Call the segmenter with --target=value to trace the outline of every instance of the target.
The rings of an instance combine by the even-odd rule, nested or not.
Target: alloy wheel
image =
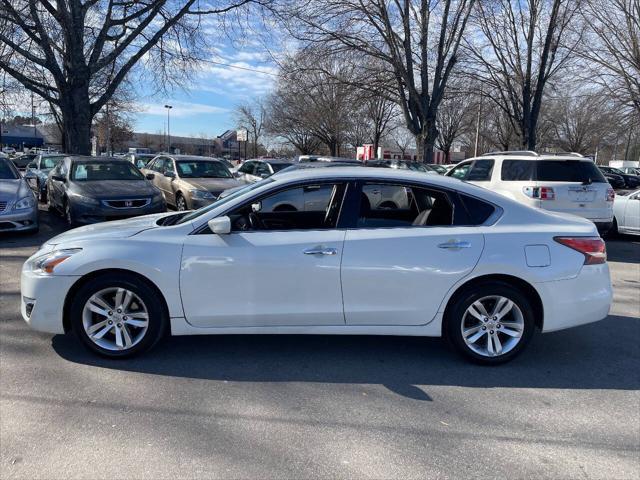
[[[149,316],[147,308],[143,301],[132,291],[118,286],[101,290],[91,296],[84,305],[82,316],[82,321],[85,333],[90,340],[101,348],[111,351],[121,351],[129,349],[140,343],[147,333],[149,322]]]
[[[463,339],[467,347],[477,354],[486,357],[496,357],[506,354],[515,348],[523,337],[525,325],[523,314],[518,305],[507,297],[495,295],[481,298],[469,305],[462,318],[461,329]]]
[[[186,200],[181,196],[180,195],[177,199],[177,210],[179,211],[183,211],[187,210]]]

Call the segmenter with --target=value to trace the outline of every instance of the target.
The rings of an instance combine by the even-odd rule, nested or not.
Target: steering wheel
[[[265,229],[265,225],[255,212],[251,212],[248,216],[249,223],[251,227],[251,230],[260,230]]]

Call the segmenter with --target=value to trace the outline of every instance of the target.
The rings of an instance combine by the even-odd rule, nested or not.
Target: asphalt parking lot
[[[372,337],[272,336],[181,337],[166,340],[146,356],[128,361],[107,361],[88,354],[73,337],[30,332],[19,313],[19,272],[23,262],[46,240],[63,229],[62,220],[42,210],[40,234],[33,236],[6,236],[0,239],[0,478],[432,478],[500,477],[515,478],[640,478],[640,242],[627,237],[607,242],[616,298],[610,315],[605,321],[557,333],[536,336],[525,353],[510,364],[492,368],[470,365],[454,354],[438,339]]]

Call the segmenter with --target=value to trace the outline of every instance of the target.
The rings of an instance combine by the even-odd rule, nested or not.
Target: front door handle
[[[313,248],[307,249],[302,252],[306,255],[336,255],[337,253],[337,249],[333,248],[327,248],[315,247]]]
[[[459,250],[465,248],[469,248],[471,247],[471,243],[466,241],[460,241],[450,240],[450,241],[443,243],[439,244],[438,247],[442,249],[455,250]]]

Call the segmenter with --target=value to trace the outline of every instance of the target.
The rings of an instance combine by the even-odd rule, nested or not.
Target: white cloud
[[[187,117],[200,114],[218,114],[229,113],[228,109],[211,105],[178,101],[170,101],[169,104],[172,105],[171,114],[172,117]],[[149,115],[164,116],[168,113],[164,107],[165,103],[138,103],[137,105],[143,114]]]

